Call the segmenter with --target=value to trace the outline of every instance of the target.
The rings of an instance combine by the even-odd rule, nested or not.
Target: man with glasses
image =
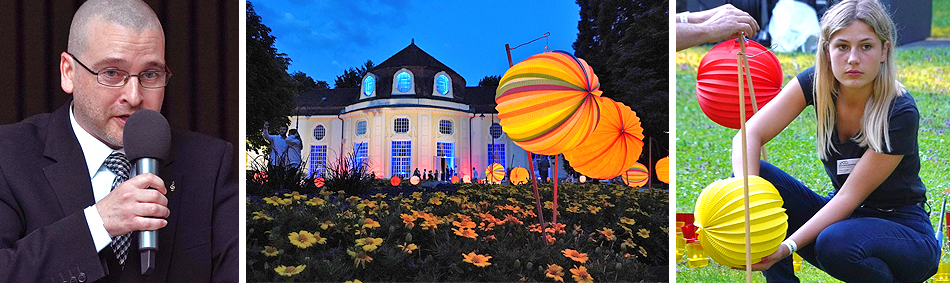
[[[16,124],[0,127],[0,282],[236,282],[238,278],[238,209],[237,182],[232,172],[232,144],[191,132],[172,129],[171,150],[159,171],[161,176],[143,174],[129,178],[129,162],[124,155],[123,131],[127,119],[134,112],[145,109],[161,111],[165,89],[172,75],[165,61],[165,39],[161,24],[152,9],[139,0],[92,0],[83,4],[75,14],[70,27],[67,51],[60,55],[61,87],[73,100],[52,113],[34,116]],[[154,270],[143,276],[138,245],[138,231],[158,230],[158,251]]]

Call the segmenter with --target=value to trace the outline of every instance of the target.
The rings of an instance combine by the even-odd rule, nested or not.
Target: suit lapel
[[[84,155],[77,139],[72,130],[69,117],[69,103],[51,114],[50,122],[47,128],[47,135],[44,155],[56,162],[43,169],[47,179],[52,189],[56,194],[63,212],[67,215],[83,209],[95,203],[91,181],[89,177]]]
[[[182,180],[179,173],[175,171],[174,160],[174,154],[170,155],[167,160],[163,160],[159,175],[164,182],[167,190],[166,197],[168,200],[168,207],[170,211],[170,216],[166,219],[168,223],[165,227],[159,230],[159,244],[156,261],[156,268],[154,272],[147,280],[149,282],[165,282],[168,275],[169,268],[171,264],[171,257],[175,248],[178,220],[182,217],[180,207]],[[174,153],[174,147],[169,151]]]

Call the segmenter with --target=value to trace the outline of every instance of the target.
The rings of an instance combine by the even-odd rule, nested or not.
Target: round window
[[[326,133],[325,127],[322,125],[317,125],[314,130],[313,133],[314,138],[319,141],[320,140],[321,140],[325,137]]]
[[[490,134],[493,138],[497,139],[501,137],[502,135],[502,127],[497,123],[493,123],[490,127]]]

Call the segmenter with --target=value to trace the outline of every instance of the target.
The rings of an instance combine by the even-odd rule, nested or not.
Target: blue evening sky
[[[317,81],[327,81],[332,88],[335,77],[342,74],[345,69],[360,66],[367,60],[372,60],[377,65],[404,48],[414,39],[416,45],[464,77],[468,86],[475,86],[482,77],[490,75],[501,75],[509,68],[504,46],[507,42],[513,47],[540,37],[547,31],[551,36],[511,51],[514,64],[532,55],[543,52],[546,44],[549,50],[563,50],[573,53],[572,43],[576,40],[579,17],[579,6],[570,0],[544,1],[537,0],[523,1],[386,1],[378,0],[350,1],[260,0],[251,2],[265,25],[272,29],[271,35],[276,37],[275,48],[293,60],[288,72],[302,71]]]

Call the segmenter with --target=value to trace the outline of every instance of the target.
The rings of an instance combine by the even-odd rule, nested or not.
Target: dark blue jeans
[[[798,253],[804,259],[837,279],[847,282],[922,282],[936,273],[939,262],[940,250],[927,212],[919,205],[907,205],[887,211],[866,207],[858,207],[849,218],[833,224],[822,230],[813,243],[799,247]],[[788,236],[792,234],[820,210],[832,198],[819,195],[777,167],[763,161],[760,166],[760,176],[773,184],[782,196],[788,217]],[[792,257],[790,256],[778,262],[769,269],[763,272],[768,282],[800,282],[793,272]]]

